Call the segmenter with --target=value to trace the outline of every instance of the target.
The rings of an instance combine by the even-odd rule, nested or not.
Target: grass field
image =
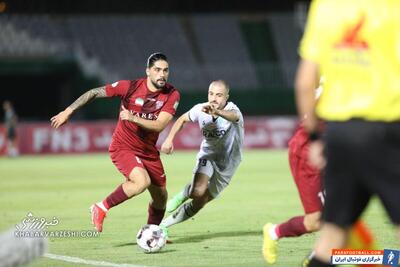
[[[269,221],[280,222],[303,212],[296,190],[288,168],[286,150],[278,151],[245,151],[244,160],[232,182],[219,198],[212,202],[193,219],[172,227],[169,233],[173,243],[166,246],[162,252],[157,254],[144,254],[136,248],[135,237],[139,228],[146,223],[149,196],[147,192],[111,210],[106,218],[103,232],[98,238],[50,238],[49,253],[76,257],[87,260],[105,261],[117,264],[126,264],[151,266],[265,266],[261,253],[262,236],[261,231],[263,224]],[[112,164],[107,154],[59,156],[26,156],[15,159],[0,158],[0,230],[9,229],[22,220],[30,211],[37,217],[52,218],[56,216],[60,223],[48,230],[92,230],[88,208],[93,202],[101,200],[124,180]],[[168,179],[168,189],[171,196],[181,190],[182,186],[190,180],[196,152],[178,152],[171,156],[162,156]],[[392,227],[379,202],[374,200],[370,205],[364,217],[383,248],[397,248]],[[280,240],[278,262],[273,266],[298,266],[311,247],[317,235],[311,234],[298,238]],[[30,266],[88,266],[82,264],[72,263],[46,258],[42,258]]]

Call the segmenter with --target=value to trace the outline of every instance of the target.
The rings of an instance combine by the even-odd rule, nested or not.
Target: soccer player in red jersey
[[[285,222],[275,225],[271,223],[267,223],[263,229],[264,236],[263,253],[265,260],[271,264],[276,262],[277,254],[277,244],[279,239],[285,237],[296,237],[301,235],[319,230],[320,226],[321,211],[323,206],[324,196],[320,171],[308,163],[309,139],[308,134],[300,124],[289,142],[289,165],[300,196],[305,213],[305,215],[294,217]]]
[[[119,171],[125,176],[126,180],[101,202],[96,203],[91,206],[92,221],[97,231],[101,232],[103,227],[103,221],[109,209],[139,194],[148,189],[152,198],[148,207],[148,224],[159,224],[164,216],[167,198],[166,178],[159,153],[155,146],[160,132],[164,129],[174,116],[179,103],[180,95],[177,89],[167,82],[169,74],[169,64],[166,56],[161,53],[154,53],[148,58],[146,71],[147,77],[135,80],[123,80],[97,88],[89,90],[63,111],[51,118],[51,125],[56,129],[65,124],[73,113],[91,100],[98,98],[111,97],[120,97],[121,103],[119,118],[109,149],[111,159]]]
[[[275,263],[277,258],[277,247],[279,239],[285,237],[296,237],[308,233],[314,232],[320,229],[321,212],[323,207],[324,199],[324,193],[320,171],[309,163],[309,153],[310,139],[308,134],[304,129],[302,121],[289,141],[288,146],[288,156],[290,168],[306,215],[297,216],[292,218],[285,222],[276,225],[268,222],[263,228],[263,234],[264,238],[263,247],[263,255],[266,261],[271,264]],[[315,92],[317,101],[322,90],[323,78],[320,78],[320,85]]]

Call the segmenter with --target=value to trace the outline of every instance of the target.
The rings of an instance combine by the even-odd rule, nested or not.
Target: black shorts
[[[362,120],[351,120],[347,122],[331,122],[327,123],[325,135],[327,163],[325,179],[326,199],[323,216],[324,221],[334,223],[340,226],[345,227],[352,225],[362,213],[373,195],[379,197],[389,216],[394,224],[400,224],[400,123],[367,122]]]

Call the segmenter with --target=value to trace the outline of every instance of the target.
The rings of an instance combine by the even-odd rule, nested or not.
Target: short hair
[[[227,94],[229,94],[230,90],[230,88],[228,84],[225,80],[219,79],[220,80],[215,80],[211,83],[214,84],[220,84],[224,86]]]
[[[167,56],[164,54],[160,52],[157,52],[152,54],[148,57],[146,66],[147,68],[151,68],[154,64],[155,62],[159,60],[163,60],[167,62],[168,62]]]

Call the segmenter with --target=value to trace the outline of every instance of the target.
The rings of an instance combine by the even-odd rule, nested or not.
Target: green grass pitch
[[[135,239],[138,229],[146,223],[149,194],[146,192],[109,211],[105,221],[103,234],[96,238],[51,238],[49,244],[49,253],[77,257],[87,260],[105,261],[120,264],[126,263],[134,265],[155,266],[266,266],[261,253],[262,239],[261,228],[267,222],[281,222],[293,216],[304,213],[288,167],[286,150],[244,151],[244,160],[228,188],[222,193],[220,197],[209,204],[192,219],[170,228],[170,234],[173,244],[168,244],[160,254],[145,254],[138,250]],[[102,199],[112,191],[124,178],[113,165],[107,154],[52,156],[24,156],[16,159],[0,158],[0,230],[5,230],[13,227],[31,211],[36,217],[52,218],[56,216],[60,223],[48,230],[92,230],[88,209],[91,204]],[[191,174],[195,159],[195,152],[177,152],[169,156],[162,156],[168,179],[167,187],[171,196],[179,191],[191,178]],[[382,248],[395,248],[399,245],[395,239],[393,229],[379,201],[372,200],[364,217],[378,240]],[[311,234],[296,238],[282,239],[279,243],[279,252],[278,261],[274,266],[297,266],[309,251],[317,235]],[[30,266],[80,266],[80,264],[64,262],[43,257]]]

